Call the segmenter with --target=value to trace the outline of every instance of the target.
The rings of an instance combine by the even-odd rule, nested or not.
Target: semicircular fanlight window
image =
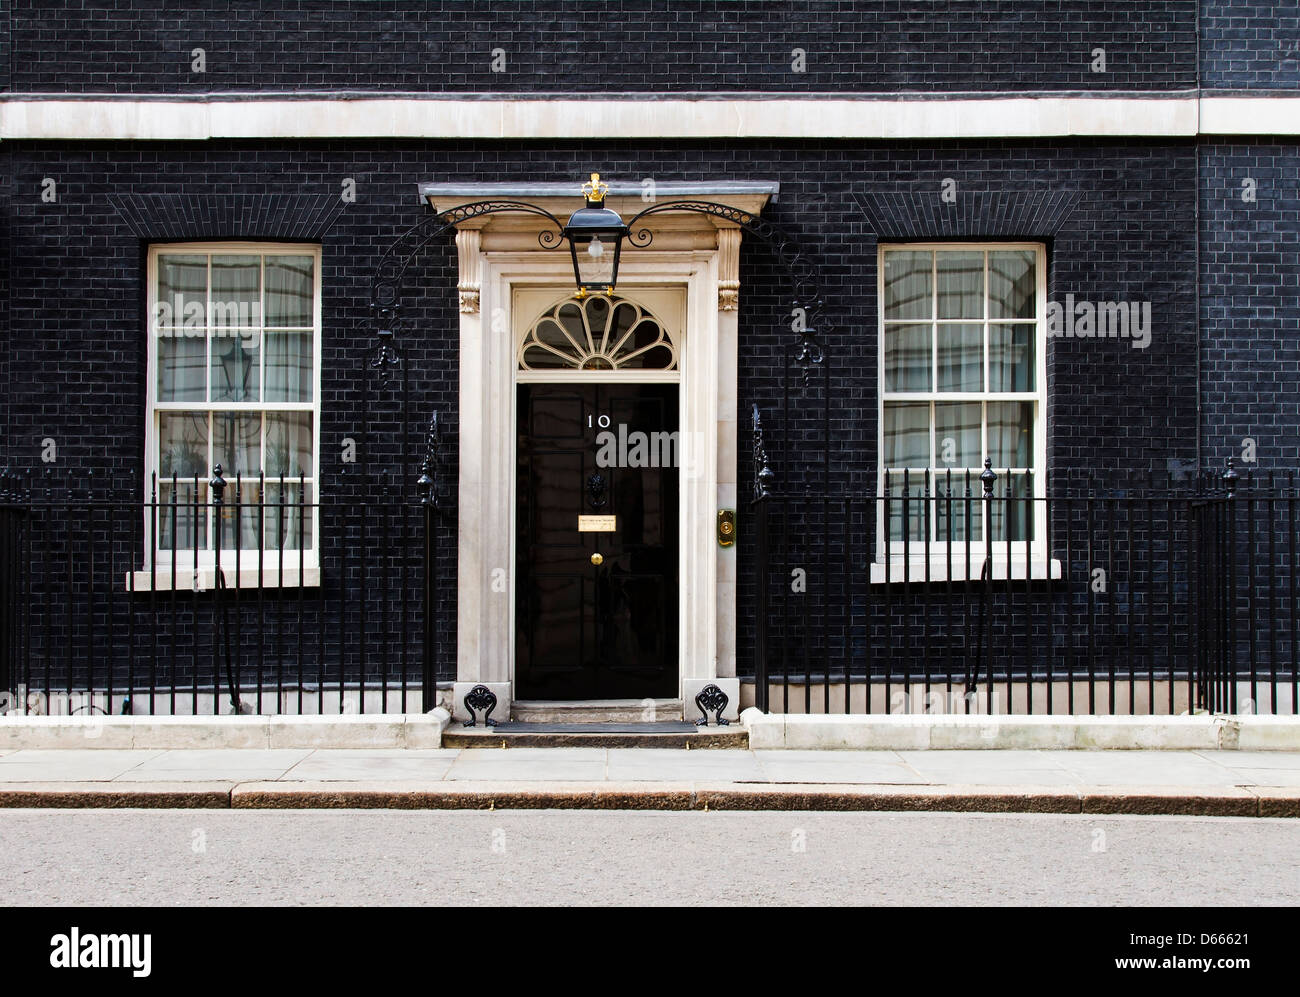
[[[520,370],[646,370],[669,371],[677,369],[676,345],[655,317],[635,303],[623,298],[592,295],[584,298],[571,297],[553,307],[534,324],[521,344],[518,359]]]

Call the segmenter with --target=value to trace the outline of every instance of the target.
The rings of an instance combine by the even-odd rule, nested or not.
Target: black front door
[[[530,384],[518,386],[516,656],[516,699],[540,700],[672,698],[677,694],[678,611],[678,386],[674,384]]]

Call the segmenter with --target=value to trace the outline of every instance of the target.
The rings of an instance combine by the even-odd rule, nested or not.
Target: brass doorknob
[[[592,554],[590,559],[592,564],[598,566],[602,564],[604,559],[602,555],[598,552]]]

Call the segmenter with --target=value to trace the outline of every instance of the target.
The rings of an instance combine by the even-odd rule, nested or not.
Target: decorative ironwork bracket
[[[24,476],[6,467],[0,470],[0,505],[9,506],[19,506],[26,500],[27,492],[26,482]]]
[[[420,467],[421,473],[416,485],[421,491],[421,504],[436,509],[440,508],[440,497],[438,493],[438,478],[441,467],[441,437],[437,410],[433,410],[426,434],[426,451]]]
[[[537,215],[548,224],[536,237],[544,249],[556,249],[563,245],[564,222],[547,210],[523,200],[485,200],[458,206],[423,218],[396,239],[383,253],[372,281],[371,309],[377,340],[369,365],[384,383],[402,364],[401,338],[407,327],[401,312],[401,287],[406,275],[417,258],[430,243],[467,221],[497,213],[519,213]],[[646,249],[654,238],[648,226],[635,226],[652,215],[668,212],[691,212],[725,220],[771,248],[792,281],[791,328],[800,337],[796,357],[806,386],[815,367],[823,362],[825,354],[817,327],[827,328],[822,315],[823,305],[813,264],[800,252],[792,235],[777,226],[751,213],[726,205],[708,201],[670,200],[650,206],[628,219],[628,245]]]
[[[476,727],[476,711],[483,711],[483,722],[485,727],[493,727],[497,725],[497,721],[491,718],[491,714],[498,704],[498,698],[487,686],[480,684],[474,686],[465,696],[463,702],[470,719],[464,723],[465,727]]]
[[[718,685],[711,683],[703,688],[695,698],[695,702],[702,715],[700,719],[696,721],[696,726],[708,726],[708,713],[713,711],[715,726],[729,726],[729,721],[722,716],[729,702],[729,698]]]
[[[538,242],[545,249],[559,248],[563,242],[561,220],[542,208],[524,201],[489,200],[469,203],[423,217],[395,240],[384,252],[371,282],[371,312],[377,340],[369,367],[377,372],[381,382],[387,382],[393,372],[402,366],[401,335],[408,327],[401,311],[401,288],[407,273],[415,261],[430,243],[467,221],[491,214],[512,212],[536,215],[543,218],[549,225],[538,234]]]
[[[752,504],[768,499],[776,476],[770,467],[765,446],[763,429],[758,404],[754,403],[752,409],[752,437],[754,478],[752,486],[753,491]]]
[[[818,336],[830,328],[823,317],[824,303],[818,286],[816,266],[801,253],[792,235],[771,222],[743,210],[714,202],[681,200],[663,202],[642,210],[628,220],[628,243],[637,248],[647,248],[654,239],[648,227],[636,228],[637,224],[651,215],[673,211],[686,211],[718,218],[731,223],[769,247],[780,261],[783,271],[789,275],[792,287],[790,318],[792,330],[800,337],[795,360],[800,366],[803,383],[807,386],[814,370],[825,360],[825,350]]]

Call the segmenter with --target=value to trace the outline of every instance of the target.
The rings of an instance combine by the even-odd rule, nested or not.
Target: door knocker
[[[594,473],[587,478],[587,485],[590,506],[594,509],[600,509],[606,505],[607,482],[602,474]]]

